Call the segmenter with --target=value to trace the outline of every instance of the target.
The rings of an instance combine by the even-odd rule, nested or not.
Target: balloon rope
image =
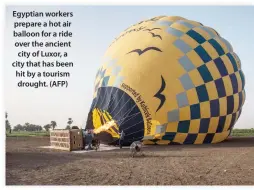
[[[110,98],[108,99],[108,103],[105,105],[108,105],[104,108],[108,110],[110,102],[111,102],[112,94],[113,88],[111,88],[110,94]]]
[[[115,107],[111,112],[112,113],[113,113],[115,109],[116,109],[118,105],[121,101],[120,101],[124,95],[124,92],[121,97],[118,101]]]
[[[124,117],[127,112],[127,118],[131,112],[136,106],[135,104],[131,109],[127,110],[128,111],[124,114],[123,115],[122,117]],[[119,127],[122,123],[123,122],[125,121],[122,121],[119,125]]]
[[[108,111],[109,109],[112,105],[114,101],[113,101],[117,96],[118,93],[116,93],[120,90],[117,88],[117,92],[115,92],[115,94],[112,100],[110,100],[108,107]]]
[[[124,120],[128,118],[129,117],[133,118],[133,117],[142,113],[139,112],[137,113],[135,113],[131,115],[129,115],[126,117],[122,118],[116,121],[118,122],[122,120]],[[130,119],[126,120],[127,121]],[[122,124],[122,123],[121,122],[121,124]]]
[[[143,122],[143,120],[139,122],[134,124],[134,125],[131,126],[123,130],[127,131],[126,130],[131,128],[137,125],[138,124]]]
[[[120,112],[126,103],[128,103],[131,99],[130,97],[129,100],[125,102],[123,106],[121,107],[117,113],[117,114],[114,115],[115,118]]]
[[[137,106],[135,105],[133,106],[131,106],[133,107],[129,109],[123,114],[122,118],[123,117],[126,115],[126,112],[128,116],[132,110]]]
[[[119,124],[121,125],[125,123],[133,118],[137,115],[141,113],[135,113],[137,114],[133,114],[132,117],[128,118],[130,119],[124,120]],[[128,115],[128,117],[129,117],[129,116]]]

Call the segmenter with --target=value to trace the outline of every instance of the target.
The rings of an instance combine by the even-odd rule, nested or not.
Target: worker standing
[[[83,149],[85,149],[86,143],[86,137],[87,133],[86,129],[82,129],[83,143]]]
[[[120,134],[119,132],[120,137],[119,141],[119,145],[120,149],[122,148],[124,140],[125,134],[123,130],[122,130]]]
[[[88,145],[88,146],[87,150],[92,150],[92,145],[93,135],[91,130],[88,130],[88,132],[86,136],[86,141]]]

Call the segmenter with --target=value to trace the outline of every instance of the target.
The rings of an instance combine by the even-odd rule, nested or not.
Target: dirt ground
[[[129,154],[129,149],[115,150],[103,152],[93,152],[80,154],[47,149],[37,148],[40,146],[49,146],[49,138],[43,137],[8,137],[6,141],[6,184],[9,185],[254,185],[254,137],[232,138],[222,143],[213,145],[182,145],[160,146],[150,146],[144,149],[144,157],[131,158]]]

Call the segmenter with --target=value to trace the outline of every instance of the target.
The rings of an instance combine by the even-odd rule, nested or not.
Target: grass
[[[42,136],[49,136],[49,132],[43,131],[36,131],[32,132],[26,131],[12,131],[11,135],[10,133],[6,133],[7,137],[27,137]]]
[[[254,128],[250,129],[233,129],[233,132],[232,130],[231,136],[241,137],[242,136],[254,136]]]

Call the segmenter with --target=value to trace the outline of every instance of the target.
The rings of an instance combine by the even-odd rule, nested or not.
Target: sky
[[[222,37],[228,40],[241,60],[243,70],[246,80],[246,99],[241,116],[234,128],[253,128],[254,118],[252,113],[254,105],[254,85],[254,76],[252,72],[254,71],[253,57],[254,43],[254,6],[220,6],[215,7],[207,6],[29,6],[7,6],[6,11],[5,44],[4,53],[5,57],[4,66],[4,97],[5,109],[9,115],[9,120],[12,126],[19,124],[23,124],[27,122],[44,126],[53,120],[57,122],[58,128],[65,128],[69,117],[73,119],[73,125],[81,126],[84,128],[92,100],[95,75],[102,62],[102,58],[109,45],[118,34],[130,26],[143,20],[162,15],[175,16],[180,16],[192,20],[200,22],[204,25],[209,26],[217,30]],[[69,55],[66,61],[71,61],[75,64],[73,68],[60,69],[63,71],[67,71],[71,72],[71,76],[68,80],[69,84],[68,88],[18,88],[17,84],[21,79],[15,77],[15,69],[10,65],[16,60],[16,56],[18,49],[12,46],[15,40],[12,36],[14,19],[12,15],[13,10],[18,11],[72,11],[75,15],[67,20],[72,21],[72,26],[69,30],[73,32],[72,43],[72,48],[68,49]],[[29,70],[43,70],[34,68]],[[27,49],[33,52],[34,49]]]

